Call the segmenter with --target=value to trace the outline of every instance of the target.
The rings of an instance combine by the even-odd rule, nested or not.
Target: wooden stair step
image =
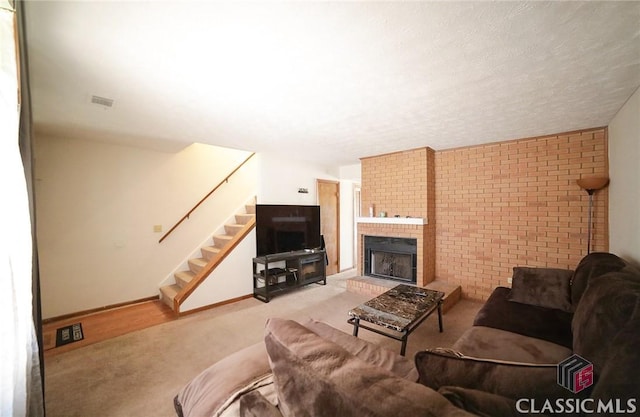
[[[234,238],[230,235],[215,235],[213,236],[214,246],[215,246],[219,248],[223,247]]]
[[[254,214],[255,216],[255,204],[250,204],[252,205],[246,205],[245,208],[247,214]]]
[[[180,288],[184,288],[195,276],[196,274],[189,270],[187,271],[180,271],[174,274],[174,277],[176,281],[176,283]]]
[[[206,259],[202,258],[194,258],[188,260],[188,263],[190,270],[196,274],[200,272],[207,264],[208,262]]]
[[[226,224],[224,227],[227,235],[235,236],[236,234],[244,228],[244,224]]]
[[[220,248],[213,246],[207,246],[201,248],[201,251],[205,259],[210,260],[219,254],[220,250]]]
[[[173,301],[175,297],[180,291],[180,287],[176,284],[169,285],[159,288],[162,295],[162,301],[167,305],[173,310]]]
[[[255,217],[255,214],[236,214],[235,217],[237,223],[240,224],[245,225]]]

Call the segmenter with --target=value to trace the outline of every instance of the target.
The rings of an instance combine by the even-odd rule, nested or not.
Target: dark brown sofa
[[[313,320],[298,323],[290,320],[271,319],[267,322],[264,342],[245,349],[211,366],[183,388],[173,400],[179,417],[212,416],[465,416],[513,416],[526,414],[609,415],[617,411],[635,414],[640,384],[636,371],[640,366],[640,272],[613,254],[595,253],[585,257],[573,271],[544,268],[515,267],[512,288],[498,287],[478,314],[472,327],[450,349],[433,349],[419,352],[413,361]],[[581,368],[569,370],[582,378],[568,388],[558,383],[558,364],[574,359],[579,354]]]
[[[634,415],[639,410],[635,400],[640,398],[640,379],[635,370],[640,369],[640,270],[611,253],[593,253],[584,257],[573,271],[544,268],[514,268],[512,288],[497,287],[478,313],[471,328],[456,342],[451,350],[420,351],[416,356],[416,364],[420,374],[420,382],[436,390],[453,386],[465,392],[450,394],[454,402],[479,401],[485,393],[496,394],[513,403],[521,399],[518,408],[557,414],[577,415],[567,411],[577,407],[580,415],[613,415],[612,409]],[[591,381],[583,381],[583,389],[575,388],[576,393],[558,384],[558,364],[576,354],[592,365]],[[485,410],[474,410],[481,415],[502,415],[485,400]],[[546,410],[541,409],[548,399]]]

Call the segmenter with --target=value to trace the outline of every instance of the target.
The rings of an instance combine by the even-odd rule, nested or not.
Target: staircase
[[[188,259],[188,270],[180,271],[174,273],[175,284],[160,287],[161,298],[175,313],[180,314],[180,307],[182,303],[211,273],[237,245],[255,226],[255,198],[252,203],[245,205],[245,213],[236,213],[235,222],[224,225],[224,234],[213,235],[208,245],[200,248],[201,257]]]

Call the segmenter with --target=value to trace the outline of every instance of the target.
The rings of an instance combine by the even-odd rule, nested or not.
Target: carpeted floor
[[[264,323],[268,317],[281,317],[299,320],[310,317],[324,321],[351,334],[352,327],[346,322],[348,310],[370,298],[346,291],[346,279],[354,273],[345,273],[329,277],[327,286],[312,285],[274,299],[266,304],[254,299],[249,299],[184,317],[180,319],[47,358],[45,362],[45,396],[47,417],[133,417],[175,417],[172,401],[178,390],[205,368],[231,353],[262,339]],[[463,300],[444,315],[444,333],[438,333],[437,315],[431,315],[409,338],[406,357],[413,357],[417,351],[429,347],[449,347],[471,324],[482,303]],[[399,352],[400,342],[361,329],[360,337]]]

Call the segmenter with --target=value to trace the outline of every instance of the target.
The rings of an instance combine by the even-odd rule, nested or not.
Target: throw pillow
[[[527,304],[570,312],[572,310],[571,297],[571,279],[574,271],[554,268],[545,268],[513,267],[512,287],[510,301]]]
[[[571,393],[557,384],[557,364],[534,364],[494,360],[474,358],[465,356],[458,352],[453,352],[446,350],[433,349],[418,352],[415,357],[415,361],[420,377],[419,382],[435,390],[439,389],[444,386],[455,386],[484,391],[513,399],[526,398],[535,398],[543,401],[548,398],[562,398]]]
[[[370,365],[354,356],[338,345],[326,340],[294,321],[279,319],[269,319],[266,326],[265,342],[275,381],[280,412],[286,417],[319,417],[330,416],[353,417],[366,416],[377,417],[402,415],[413,416],[469,416],[472,415],[452,405],[442,396],[429,388],[394,375],[388,371]]]

